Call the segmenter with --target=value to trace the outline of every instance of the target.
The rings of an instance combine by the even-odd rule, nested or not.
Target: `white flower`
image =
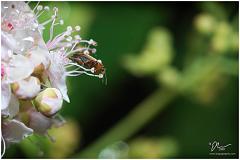
[[[73,39],[70,35],[81,30],[79,26],[74,27],[68,26],[66,31],[57,35],[58,36],[53,37],[54,27],[58,25],[62,25],[64,23],[63,20],[57,20],[58,16],[58,10],[55,6],[53,9],[53,15],[48,19],[44,22],[40,23],[36,20],[45,12],[51,11],[48,6],[43,7],[43,6],[37,4],[31,12],[30,8],[23,2],[14,3],[10,2],[5,2],[3,9],[3,17],[4,24],[3,26],[5,34],[4,34],[6,41],[5,43],[16,53],[27,55],[34,66],[34,74],[37,76],[43,73],[47,68],[47,76],[48,76],[52,86],[59,89],[64,99],[69,103],[69,98],[67,94],[66,76],[77,76],[82,74],[86,74],[92,76],[99,77],[103,77],[100,75],[96,75],[92,74],[92,70],[85,68],[77,64],[70,61],[67,57],[77,52],[85,50],[94,50],[89,47],[96,45],[96,42],[91,39],[89,40],[83,40],[79,35],[75,35]],[[45,25],[49,24],[51,22],[51,26],[49,31],[50,37],[46,45],[43,41],[41,34],[45,28]],[[84,48],[74,50],[74,49],[80,43],[86,44]],[[17,7],[20,13],[15,12]],[[72,69],[71,72],[67,70]]]
[[[90,69],[87,69],[71,61],[68,57],[77,52],[89,51],[94,52],[97,50],[90,48],[91,45],[96,45],[96,42],[91,39],[89,41],[87,40],[82,40],[80,36],[79,35],[75,35],[73,39],[70,35],[75,32],[78,32],[80,29],[79,25],[78,27],[77,25],[74,29],[70,26],[68,26],[66,31],[58,35],[54,38],[50,38],[50,39],[47,44],[47,48],[49,49],[49,53],[50,65],[48,71],[47,69],[47,74],[52,85],[54,87],[60,90],[61,94],[62,94],[64,99],[68,102],[70,102],[67,92],[66,79],[67,76],[78,76],[82,74],[84,74],[100,78],[102,78],[101,75],[95,75],[91,73],[94,72]],[[84,43],[88,46],[87,47],[83,47],[81,48],[75,49],[76,46],[80,44],[80,43]],[[52,27],[54,27],[55,23],[52,23]],[[50,34],[51,36],[51,31]]]
[[[30,76],[34,69],[32,63],[25,57],[21,55],[12,55],[12,56],[9,61],[10,62],[6,62],[2,61],[2,65],[1,69],[3,73],[1,79],[2,79],[1,84],[1,99],[2,97],[1,105],[1,109],[6,109],[4,108],[8,107],[11,95],[10,84],[21,80],[26,78]]]
[[[1,108],[4,109],[9,106],[8,105],[11,97],[10,84],[19,81],[26,78],[30,76],[34,70],[34,64],[29,58],[24,56],[26,54],[31,50],[32,53],[35,47],[39,47],[38,42],[42,40],[40,33],[37,29],[35,25],[37,20],[33,19],[34,15],[28,6],[23,2],[2,2],[2,15],[1,19],[2,23],[1,42],[2,42],[1,49],[1,60],[2,64],[1,69],[2,70],[1,75],[2,82],[1,87],[2,93],[1,98],[2,96],[2,103]],[[29,42],[32,41],[32,43]]]
[[[51,12],[48,6],[43,7],[37,3],[33,10],[24,2],[7,2],[5,1],[1,3],[1,65],[1,93],[2,139],[8,144],[17,143],[34,132],[38,134],[47,135],[47,131],[51,126],[59,127],[63,122],[61,119],[60,121],[55,117],[59,117],[58,112],[62,107],[63,100],[70,101],[67,93],[66,76],[77,76],[84,74],[101,78],[103,75],[98,72],[93,74],[96,68],[86,69],[84,65],[80,65],[69,58],[78,53],[90,54],[96,51],[92,46],[96,46],[96,42],[92,40],[84,40],[76,33],[80,31],[80,26],[73,27],[68,26],[66,30],[54,37],[54,27],[63,24],[63,20],[59,19],[57,7],[53,7],[53,15],[48,19],[40,24],[37,19],[45,12]],[[50,23],[49,40],[45,43],[42,35],[46,25]],[[25,102],[18,103],[21,98]],[[27,106],[22,104],[28,102]],[[41,88],[44,90],[40,92]]]

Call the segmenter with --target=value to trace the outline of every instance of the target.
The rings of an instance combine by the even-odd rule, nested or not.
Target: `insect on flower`
[[[93,39],[88,40],[82,39],[80,35],[80,26],[67,26],[63,32],[54,36],[55,27],[65,23],[59,16],[57,7],[41,6],[39,1],[32,10],[29,6],[27,2],[11,2],[3,1],[1,4],[1,91],[1,112],[2,120],[1,122],[2,128],[1,132],[2,134],[1,138],[4,145],[8,146],[14,143],[18,143],[27,137],[33,134],[38,134],[46,136],[52,139],[48,132],[51,127],[59,127],[65,122],[63,118],[57,118],[60,116],[58,112],[62,108],[63,100],[70,102],[67,91],[66,78],[70,76],[79,76],[83,74],[89,75],[94,77],[103,78],[105,74],[105,69],[101,61],[92,57],[91,54],[96,52],[96,49],[90,47],[98,45]],[[45,42],[43,38],[43,34],[49,34],[49,39]],[[46,12],[53,14],[49,17],[45,15]],[[46,19],[40,23],[41,16]],[[87,46],[83,48],[76,48],[76,46]],[[2,158],[6,147],[3,147]],[[51,27],[46,27],[49,23]]]
[[[101,60],[98,60],[91,56],[90,54],[82,53],[81,54],[80,52],[75,54],[71,57],[70,58],[72,61],[77,63],[85,68],[90,69],[91,69],[91,71],[94,75],[98,75],[100,77],[98,78],[103,78],[104,75],[106,70],[105,71],[104,65],[103,65]]]
[[[98,60],[92,56],[90,55],[93,54],[97,51],[95,49],[91,49],[79,48],[79,52],[77,52],[71,56],[70,55],[69,59],[78,64],[84,68],[89,70],[93,73],[92,75],[100,78],[104,78],[105,76],[105,85],[107,82],[106,73],[106,69],[103,64],[101,60]]]

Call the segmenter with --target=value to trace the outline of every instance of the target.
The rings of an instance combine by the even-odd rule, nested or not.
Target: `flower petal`
[[[3,31],[2,33],[1,31],[1,39],[2,45],[3,45],[7,48],[8,48],[13,51],[14,49],[15,51],[17,42],[16,41],[11,34],[9,34]]]
[[[16,143],[20,142],[20,141],[33,133],[33,131],[32,129],[27,127],[21,122],[14,119],[12,120],[6,121],[2,123],[2,131],[3,137],[5,141],[7,144]]]
[[[11,95],[11,90],[10,85],[4,82],[2,82],[1,85],[1,110],[6,109],[8,106],[10,101]]]
[[[29,61],[29,59],[21,55],[13,55],[12,58],[9,63],[6,67],[6,71],[7,77],[6,79],[8,83],[12,83],[26,78],[31,75],[32,71],[33,73],[34,68],[33,64]]]
[[[70,102],[67,92],[67,87],[65,79],[65,76],[62,76],[59,80],[55,81],[53,87],[54,87],[58,88],[62,95],[64,100],[68,102],[69,104]]]
[[[11,99],[8,107],[1,111],[1,113],[10,117],[11,118],[13,118],[19,111],[19,102],[17,98],[12,94],[11,97]]]
[[[13,54],[13,51],[10,49],[1,41],[2,42],[1,47],[1,60],[4,61],[8,61]]]
[[[65,72],[66,72],[63,64],[61,63],[59,63],[55,60],[58,58],[57,53],[52,53],[50,56],[51,63],[49,69],[47,73],[48,73],[49,78],[52,85],[52,87],[59,89],[62,95],[64,100],[65,100],[69,103],[70,101],[67,92],[66,79]]]
[[[47,117],[42,115],[41,113],[36,111],[36,110],[31,109],[28,113],[29,113],[30,117],[29,123],[29,127],[33,129],[34,131],[35,132],[39,134],[43,134],[42,135],[46,134],[48,129],[50,129],[50,128],[52,125],[53,124],[52,119],[48,118]]]
[[[47,49],[45,49],[39,46],[40,47],[38,47],[35,49],[31,51],[30,52],[29,58],[32,63],[33,63],[34,67],[36,67],[41,64],[42,64],[44,65],[44,69],[47,69],[48,67],[50,62],[48,58],[48,54],[49,54]]]

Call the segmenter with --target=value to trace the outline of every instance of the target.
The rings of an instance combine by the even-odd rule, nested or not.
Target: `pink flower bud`
[[[39,112],[40,112],[44,115],[48,117],[50,117],[57,113],[61,108],[62,107],[63,99],[61,94],[59,90],[55,88],[48,88],[38,94],[34,101],[35,106]]]

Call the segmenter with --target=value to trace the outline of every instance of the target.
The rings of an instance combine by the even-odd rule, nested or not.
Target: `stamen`
[[[66,31],[63,32],[57,35],[52,41],[48,41],[47,44],[48,49],[50,50],[56,47],[54,46],[60,42],[65,39],[65,36],[67,36],[71,35],[72,31],[72,27],[70,26],[68,26]]]
[[[89,51],[87,50],[85,50],[84,53],[85,54],[89,55]]]
[[[44,10],[49,11],[50,10],[49,6],[45,6],[44,9]]]
[[[73,27],[69,26],[67,27],[67,31],[72,32],[72,28]]]
[[[36,13],[36,17],[39,18],[45,11],[44,9],[43,11],[38,14],[38,16]]]
[[[72,37],[70,36],[69,36],[65,39],[70,42],[72,41]]]
[[[59,22],[54,24],[55,26],[58,25],[63,25],[64,23],[65,22],[61,19]]]
[[[78,31],[80,31],[81,27],[80,29],[80,26],[75,26],[75,30]]]
[[[42,10],[43,8],[42,4],[41,6],[40,4],[37,8],[37,10]]]
[[[36,13],[36,17],[39,18],[45,11],[49,11],[49,7],[47,6],[45,6],[43,11],[38,14],[38,16]]]
[[[40,25],[44,26],[51,22],[52,20],[53,22],[54,17],[51,17],[51,18],[47,20],[40,24]]]
[[[67,71],[66,75],[69,76],[78,76],[82,74],[85,74],[90,76],[95,77],[101,78],[102,76],[101,74],[101,76],[88,73],[89,72],[81,71],[77,71],[73,73],[70,73],[70,75]]]
[[[75,39],[80,41],[81,39],[80,35],[75,35],[74,37]]]
[[[52,18],[53,18],[53,19],[50,29],[50,37],[48,42],[50,42],[52,39],[53,38],[54,26],[56,20],[58,9],[59,8],[54,7],[53,10],[54,10],[54,14]]]
[[[80,68],[80,69],[84,69],[83,70],[88,72],[89,71],[93,72],[92,71],[91,69],[87,69],[82,66],[77,64],[78,63],[70,63],[72,62],[68,63],[68,65],[64,68],[75,67],[73,66],[79,67],[79,68],[78,67],[77,70],[78,70]],[[72,70],[75,71],[76,71],[76,70]],[[69,72],[71,72],[70,70]]]
[[[99,78],[103,78],[103,74],[99,74],[98,76]]]
[[[77,40],[72,47],[70,51],[71,53],[73,50],[79,42]]]
[[[34,14],[36,15],[40,14],[39,13],[43,8],[42,4],[41,6],[40,4],[37,8],[37,12]]]
[[[94,40],[90,39],[88,43],[90,44],[88,45],[91,45],[96,46],[97,44]]]
[[[87,53],[88,52],[89,53],[89,51],[88,50],[90,50],[90,51],[92,50],[95,51],[94,49],[91,49],[91,48],[78,48],[78,49],[71,51],[66,54],[69,56],[70,55],[77,52],[86,52]],[[86,51],[87,51],[87,52]]]
[[[95,67],[91,68],[91,72],[94,73],[95,72],[95,68],[93,68]]]
[[[34,13],[37,8],[40,2],[39,0],[33,10]]]

